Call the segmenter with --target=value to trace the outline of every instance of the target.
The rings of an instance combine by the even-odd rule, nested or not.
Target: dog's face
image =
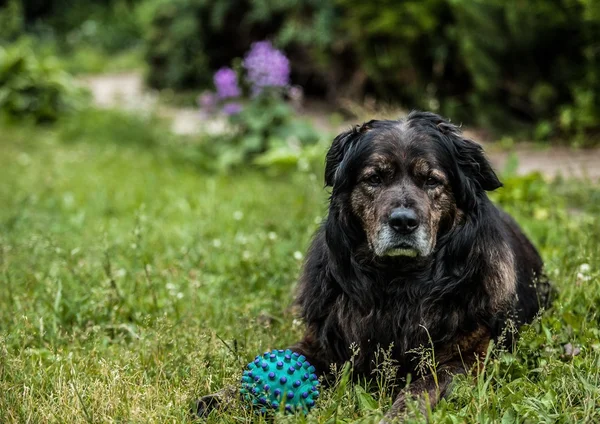
[[[424,144],[419,147],[411,146],[410,138],[402,138],[399,132],[386,132],[373,136],[373,148],[360,169],[350,195],[352,211],[360,220],[367,237],[369,246],[376,256],[427,256],[432,252],[441,225],[448,225],[455,217],[457,208],[447,174]]]
[[[375,256],[426,257],[434,251],[439,236],[457,224],[465,212],[474,207],[476,198],[485,190],[493,190],[501,185],[478,145],[462,138],[459,129],[436,115],[427,113],[412,113],[403,121],[373,121],[337,137],[327,155],[326,183],[333,187],[332,202],[358,221],[366,237],[368,247]]]

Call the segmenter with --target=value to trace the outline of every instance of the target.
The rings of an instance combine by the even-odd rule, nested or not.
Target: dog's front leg
[[[203,396],[197,400],[194,406],[191,410],[192,417],[199,418],[207,417],[213,410],[224,410],[234,401],[239,394],[239,387],[231,385],[211,394]]]
[[[436,372],[436,376],[428,375],[416,380],[401,391],[395,400],[391,408],[380,422],[380,424],[388,424],[396,420],[401,422],[401,417],[406,411],[406,404],[408,399],[417,399],[421,412],[426,416],[428,408],[432,408],[444,397],[449,393],[449,389],[454,375],[467,373],[474,361],[467,364],[457,361],[442,365]]]

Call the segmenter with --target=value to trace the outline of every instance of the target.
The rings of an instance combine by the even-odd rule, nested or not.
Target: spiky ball
[[[288,412],[302,412],[307,413],[314,406],[319,394],[318,390],[319,382],[315,372],[315,368],[301,355],[288,349],[288,350],[275,350],[256,356],[253,362],[249,363],[243,374],[240,392],[244,400],[252,404],[256,410],[264,413],[270,410],[284,410]]]

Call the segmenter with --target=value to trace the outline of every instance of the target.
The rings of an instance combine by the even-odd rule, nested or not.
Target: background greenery
[[[325,1],[301,0],[238,2],[223,0],[179,0],[158,5],[151,26],[148,54],[149,82],[158,87],[191,87],[208,83],[211,71],[237,57],[254,41],[270,37],[286,50],[293,63],[295,81],[306,87],[308,93],[326,98],[331,101],[344,97],[360,99],[369,93],[381,99],[436,111],[464,122],[502,130],[527,130],[539,140],[566,134],[597,139],[600,113],[600,75],[600,3],[577,0],[502,1],[439,0],[390,2],[384,1],[329,0]],[[191,54],[178,47],[182,45],[197,53]]]

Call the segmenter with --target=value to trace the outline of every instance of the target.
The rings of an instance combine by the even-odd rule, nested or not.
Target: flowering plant
[[[290,63],[286,56],[268,41],[252,43],[251,49],[242,60],[238,60],[235,68],[223,67],[215,73],[213,79],[215,91],[203,93],[198,99],[201,112],[205,115],[223,114],[227,116],[232,131],[226,134],[218,143],[212,143],[222,167],[230,167],[252,160],[255,164],[268,166],[286,164],[295,164],[300,155],[303,146],[317,141],[318,137],[311,125],[295,117],[295,110],[289,103],[298,103],[302,97],[301,88],[290,85]]]

